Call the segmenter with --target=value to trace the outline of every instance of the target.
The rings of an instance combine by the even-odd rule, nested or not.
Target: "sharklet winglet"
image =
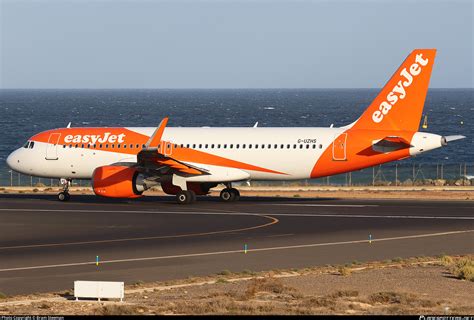
[[[168,121],[168,117],[165,117],[160,123],[158,127],[157,127],[152,135],[146,143],[145,145],[145,149],[157,148],[158,144],[162,141],[161,140],[163,133]]]

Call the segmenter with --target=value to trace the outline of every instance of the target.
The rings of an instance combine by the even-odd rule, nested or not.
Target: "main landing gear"
[[[237,189],[229,187],[227,187],[221,191],[220,196],[221,200],[225,202],[231,202],[238,201],[240,198],[240,193]]]
[[[70,179],[66,179],[62,178],[61,177],[60,182],[62,186],[62,191],[57,194],[58,200],[61,201],[67,201],[70,199],[69,188],[70,185],[72,180]]]
[[[176,199],[178,204],[188,204],[196,201],[196,195],[194,191],[190,190],[182,190],[176,194]]]

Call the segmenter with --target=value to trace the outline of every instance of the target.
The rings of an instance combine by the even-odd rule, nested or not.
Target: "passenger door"
[[[346,161],[347,159],[346,151],[347,137],[347,133],[343,133],[335,136],[335,139],[333,145],[333,160],[336,161]]]
[[[59,139],[61,135],[60,133],[54,133],[50,134],[46,151],[46,160],[58,160],[58,155],[57,150]]]

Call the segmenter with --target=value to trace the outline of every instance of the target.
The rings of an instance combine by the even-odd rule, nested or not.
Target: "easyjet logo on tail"
[[[107,132],[103,134],[105,135],[68,135],[64,137],[64,142],[67,143],[90,143],[94,144],[99,143],[123,143],[126,135],[122,133],[122,134],[117,135],[109,133],[111,132]]]
[[[372,120],[376,123],[380,123],[383,119],[385,115],[387,115],[392,108],[398,101],[406,97],[406,89],[412,85],[414,78],[418,76],[422,72],[423,67],[427,65],[429,61],[428,58],[424,59],[422,53],[416,55],[415,62],[409,68],[409,72],[406,67],[399,73],[404,79],[399,80],[397,84],[387,95],[386,99],[380,104],[379,109],[372,114]]]

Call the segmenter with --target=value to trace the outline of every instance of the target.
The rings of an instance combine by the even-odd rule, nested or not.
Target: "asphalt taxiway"
[[[58,202],[53,195],[6,195],[0,195],[0,291],[8,295],[68,289],[73,287],[73,280],[97,280],[124,281],[129,284],[139,281],[165,280],[217,273],[223,270],[238,272],[248,269],[254,271],[348,263],[355,260],[362,261],[382,260],[398,257],[445,254],[474,253],[474,201],[428,201],[312,199],[244,197],[238,203],[221,203],[216,198],[202,197],[195,204],[184,206],[175,204],[174,197],[149,197],[137,200],[110,200],[92,196],[74,195],[70,202]]]

